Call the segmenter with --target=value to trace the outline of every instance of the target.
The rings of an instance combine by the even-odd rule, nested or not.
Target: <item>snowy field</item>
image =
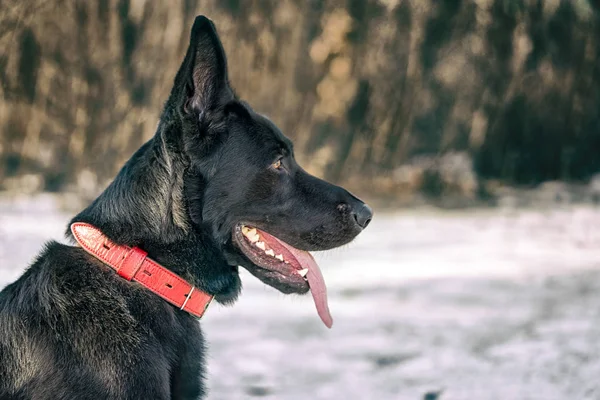
[[[316,255],[327,281],[334,324],[328,331],[319,320],[310,297],[285,296],[265,286],[248,274],[243,272],[244,292],[233,308],[212,305],[202,322],[209,344],[209,399],[238,399],[257,398],[290,400],[311,399],[394,399],[421,400],[427,393],[441,391],[440,400],[600,399],[600,209],[582,207],[539,211],[491,210],[448,212],[429,210],[407,211],[392,214],[378,213],[367,231],[355,242],[340,249]],[[51,196],[0,202],[0,287],[17,278],[47,239],[61,239],[69,215],[58,211]]]

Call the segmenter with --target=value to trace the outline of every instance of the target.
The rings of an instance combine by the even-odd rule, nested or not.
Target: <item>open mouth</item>
[[[326,287],[322,274],[316,262],[309,252],[297,249],[268,233],[247,225],[239,224],[234,229],[234,242],[242,252],[259,270],[249,271],[268,284],[283,291],[280,287],[285,287],[287,292],[304,293],[310,289],[318,314],[325,325],[330,329],[333,322],[328,306]]]

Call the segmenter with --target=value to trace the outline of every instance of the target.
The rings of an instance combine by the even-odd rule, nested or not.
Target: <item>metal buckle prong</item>
[[[189,293],[186,297],[186,299],[183,304],[181,308],[181,310],[185,310],[184,309],[187,303],[191,297],[193,292],[194,292],[195,288],[193,285]]]

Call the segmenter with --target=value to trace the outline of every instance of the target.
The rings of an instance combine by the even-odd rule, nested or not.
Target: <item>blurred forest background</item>
[[[589,0],[221,0],[160,2],[143,0],[67,1],[2,0],[0,7],[0,190],[33,192],[42,191],[71,191],[89,197],[101,190],[136,149],[154,134],[159,115],[185,51],[192,22],[197,13],[214,19],[228,55],[231,81],[240,96],[257,110],[270,116],[295,142],[299,161],[311,172],[349,187],[359,194],[408,202],[417,198],[458,198],[469,201],[494,197],[500,187],[534,187],[547,181],[587,188],[595,181],[597,202],[600,197],[600,93],[600,2]]]

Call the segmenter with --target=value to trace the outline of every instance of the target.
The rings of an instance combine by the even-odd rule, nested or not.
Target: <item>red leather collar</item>
[[[118,245],[109,240],[99,229],[89,224],[77,222],[71,225],[71,230],[76,240],[83,249],[101,261],[117,271],[120,276],[127,280],[138,282],[165,300],[179,308],[201,319],[213,296],[199,290],[180,277],[170,271],[148,257],[145,251],[137,247]]]

